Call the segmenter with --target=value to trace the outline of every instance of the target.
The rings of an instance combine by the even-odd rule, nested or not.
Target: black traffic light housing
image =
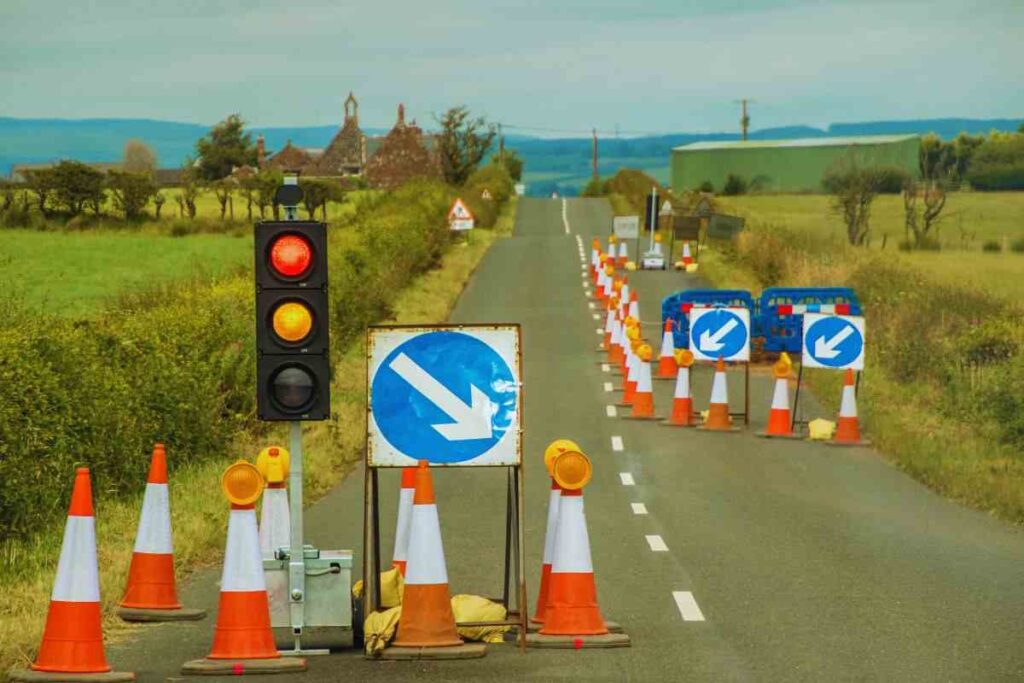
[[[256,224],[254,240],[256,299],[257,405],[259,419],[267,421],[303,420],[325,420],[330,414],[329,324],[327,290],[326,227],[324,223],[304,221],[264,221]],[[284,323],[296,338],[291,341],[281,336],[275,326],[275,314],[290,303],[292,316],[283,316]]]

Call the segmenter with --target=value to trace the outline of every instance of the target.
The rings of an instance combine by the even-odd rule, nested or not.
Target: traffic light
[[[265,221],[256,224],[255,237],[257,378],[257,403],[259,419],[269,421],[294,420],[321,420],[329,418],[330,370],[327,283],[326,224],[304,221]]]

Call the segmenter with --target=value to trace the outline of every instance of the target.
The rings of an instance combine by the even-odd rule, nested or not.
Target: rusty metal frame
[[[448,331],[513,328],[516,333],[516,354],[519,389],[517,400],[517,413],[519,428],[517,443],[519,462],[514,465],[480,465],[468,467],[502,469],[506,471],[507,487],[506,524],[502,595],[498,600],[506,609],[506,619],[498,621],[476,622],[458,622],[458,626],[470,627],[489,626],[516,626],[519,630],[518,642],[520,651],[525,653],[528,611],[525,580],[524,531],[525,506],[524,487],[525,482],[522,453],[523,413],[522,331],[519,323],[495,323],[491,324],[384,325],[368,327],[366,333],[365,371],[367,379],[367,404],[364,416],[364,432],[366,440],[364,467],[363,559],[362,570],[364,584],[363,597],[363,617],[381,608],[380,504],[379,497],[378,468],[393,469],[401,466],[371,465],[369,423],[372,406],[370,398],[370,361],[372,353],[371,336],[375,330]],[[437,464],[451,468],[466,467],[457,463]],[[513,594],[515,598],[515,609],[512,603]]]

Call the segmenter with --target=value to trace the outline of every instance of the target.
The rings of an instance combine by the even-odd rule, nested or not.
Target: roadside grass
[[[888,257],[914,266],[936,281],[957,284],[968,284],[1006,299],[1020,299],[1024,292],[1024,253],[1013,252],[1010,245],[1024,237],[1024,192],[955,192],[948,195],[947,204],[937,230],[942,251],[901,252],[897,246],[904,238],[902,198],[896,195],[882,195],[876,198],[871,210],[871,233],[867,251],[883,253]],[[715,197],[723,211],[744,216],[761,226],[778,225],[815,241],[821,250],[842,251],[846,246],[841,218],[832,210],[830,197],[823,195],[747,195],[732,197]],[[990,253],[980,251],[982,245],[990,240],[999,244],[1002,252]]]
[[[73,317],[88,314],[126,291],[149,289],[176,279],[219,277],[251,262],[251,237],[202,234],[179,238],[119,231],[46,232],[19,230],[3,230],[0,243],[0,277],[6,289],[14,289],[25,302],[61,316]]]
[[[0,585],[5,586],[6,598],[0,604],[0,681],[6,680],[7,669],[30,665],[42,633],[63,531],[62,527],[44,531],[29,539],[0,541]],[[237,458],[251,459],[265,443],[287,443],[283,426],[263,438],[243,433],[223,456],[193,467],[177,469],[171,484],[171,504],[176,566],[179,581],[196,568],[218,563],[228,509],[219,493],[219,478],[225,466]],[[366,395],[365,340],[361,337],[341,353],[334,367],[332,393],[332,420],[308,426],[304,436],[306,502],[311,504],[344,478],[363,456]],[[415,278],[401,293],[394,307],[394,322],[404,324],[444,322],[468,280],[493,241],[512,232],[516,202],[515,197],[506,204],[494,230],[476,230],[472,244],[452,246],[443,257],[440,267]],[[132,550],[142,495],[133,499],[110,500],[97,489],[95,497],[100,578],[105,637],[109,640],[146,626],[124,624],[114,614],[121,597]],[[173,444],[168,444],[168,458],[174,458]]]
[[[1008,296],[1024,272],[1024,257],[1020,257],[1018,274],[1001,290],[994,278],[962,281],[930,266],[948,253],[903,254],[853,248],[805,228],[791,229],[783,215],[750,213],[750,226],[733,246],[716,243],[701,251],[701,272],[715,287],[744,287],[756,293],[766,286],[853,286],[860,297],[868,319],[868,357],[858,396],[862,422],[874,446],[895,465],[943,495],[1018,525],[1024,524],[1024,459],[1017,425],[1022,401],[1016,379],[1024,346],[1019,297]],[[832,421],[839,406],[841,372],[809,371],[804,376]],[[959,252],[965,263],[987,264],[984,253]],[[773,203],[796,199],[771,197]]]

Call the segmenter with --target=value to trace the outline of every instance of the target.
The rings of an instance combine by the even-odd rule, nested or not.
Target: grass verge
[[[7,594],[0,606],[0,681],[5,680],[8,668],[30,665],[41,637],[63,529],[59,527],[26,540],[0,544],[0,582]],[[365,342],[361,337],[344,349],[334,367],[335,384],[332,388],[333,419],[306,429],[305,488],[308,504],[315,501],[344,478],[362,456],[364,443],[363,424],[366,403]],[[210,493],[219,490],[219,477],[226,464],[239,457],[252,458],[266,440],[243,435],[234,442],[225,458],[177,470],[171,485],[172,526],[174,530],[176,566],[179,580],[192,569],[218,562],[228,510],[220,495]],[[504,207],[493,230],[475,230],[471,243],[453,246],[443,257],[440,267],[415,278],[398,297],[391,322],[407,324],[444,322],[467,282],[493,241],[511,233],[517,201],[513,197]],[[111,500],[96,492],[98,553],[105,633],[108,639],[140,627],[122,623],[114,614],[126,578],[142,498]],[[284,431],[272,432],[269,441],[286,442]],[[175,457],[171,445],[167,456]]]

